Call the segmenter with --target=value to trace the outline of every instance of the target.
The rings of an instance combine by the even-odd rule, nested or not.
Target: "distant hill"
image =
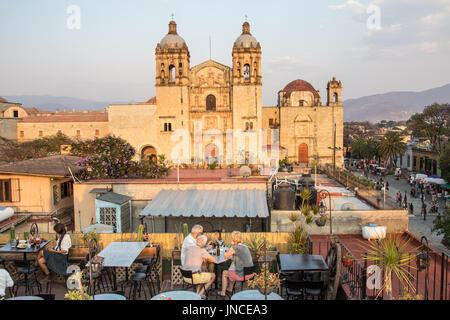
[[[362,97],[355,99],[349,99],[344,101],[344,121],[368,121],[375,122],[383,120],[393,120],[398,121],[403,120],[407,120],[415,113],[423,111],[424,107],[434,103],[450,103],[450,84],[437,88],[435,88],[420,92],[393,92]]]
[[[68,112],[73,109],[78,110],[102,110],[105,108],[109,107],[110,104],[121,104],[138,103],[135,101],[108,101],[102,102],[82,99],[70,97],[61,97],[45,95],[24,95],[22,96],[3,96],[7,101],[12,102],[22,103],[23,107],[35,107],[42,110],[51,111],[56,111],[57,108],[62,112],[65,108]]]

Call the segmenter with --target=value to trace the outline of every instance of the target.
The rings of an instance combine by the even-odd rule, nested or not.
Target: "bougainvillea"
[[[83,180],[104,179],[148,178],[153,179],[160,178],[168,174],[169,168],[163,157],[160,156],[158,163],[138,162],[134,161],[133,158],[137,151],[127,142],[119,137],[111,136],[76,142],[72,144],[72,154],[82,157],[77,164],[87,169],[79,174],[79,178]]]

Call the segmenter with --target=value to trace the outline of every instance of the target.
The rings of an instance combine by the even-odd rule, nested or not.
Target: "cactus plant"
[[[15,226],[13,226],[15,225],[11,226],[10,231],[10,239],[11,241],[15,240],[16,236],[15,233]]]
[[[188,229],[188,225],[189,224],[185,223],[183,225],[183,234],[185,239],[187,237],[189,233]]]
[[[143,240],[143,235],[144,225],[142,224],[140,224],[138,230],[137,238],[137,242],[142,242]]]

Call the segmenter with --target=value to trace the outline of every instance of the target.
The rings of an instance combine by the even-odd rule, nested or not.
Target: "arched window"
[[[334,93],[333,98],[333,102],[337,103],[338,101],[338,93]]]
[[[170,65],[169,68],[169,82],[175,82],[176,72],[175,74],[176,70],[176,69],[174,65]]]
[[[141,152],[141,161],[145,161],[156,162],[157,160],[157,154],[156,149],[152,146],[148,146],[144,148],[143,148]]]
[[[179,76],[181,77],[183,73],[182,69],[183,67],[182,63],[179,63]]]
[[[244,67],[244,80],[249,80],[250,78],[250,66],[249,64],[245,64]]]
[[[214,95],[208,95],[206,99],[206,107],[207,111],[216,111],[216,99]]]

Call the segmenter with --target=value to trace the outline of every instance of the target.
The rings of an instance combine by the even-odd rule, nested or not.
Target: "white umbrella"
[[[424,174],[416,174],[415,179],[421,179],[428,178],[428,176]]]
[[[422,180],[427,183],[431,183],[441,185],[446,184],[446,181],[444,179],[438,178],[426,178]]]

